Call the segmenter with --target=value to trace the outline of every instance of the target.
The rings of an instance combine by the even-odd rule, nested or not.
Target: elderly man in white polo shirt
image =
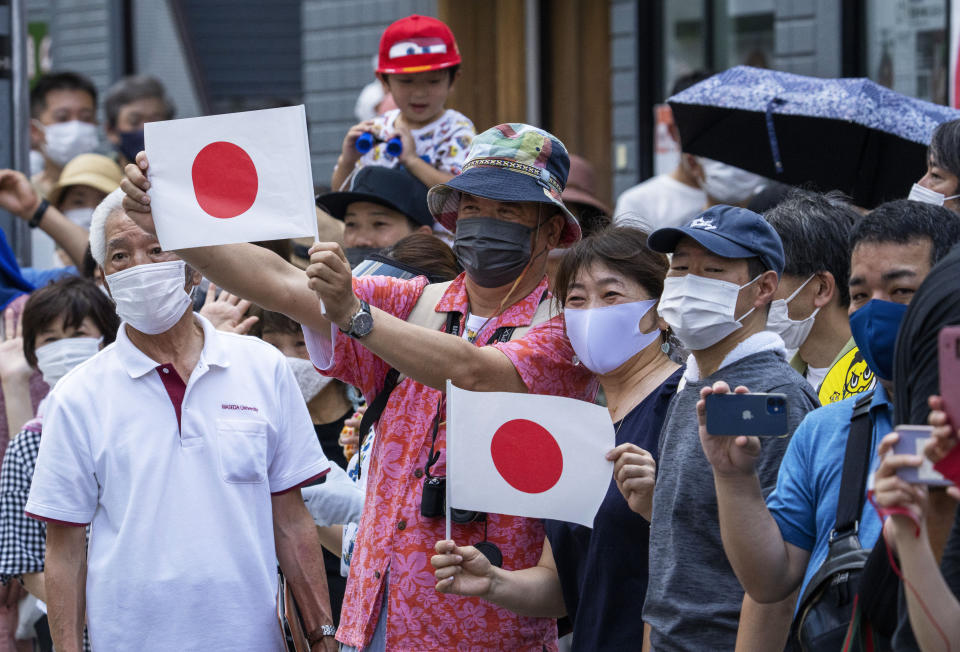
[[[91,224],[91,246],[123,322],[115,343],[62,379],[50,396],[36,470],[26,511],[47,523],[46,585],[52,634],[58,652],[79,652],[85,611],[93,650],[186,651],[281,651],[284,645],[276,615],[277,559],[297,598],[313,650],[336,650],[323,564],[316,531],[298,489],[329,470],[293,374],[279,351],[258,339],[219,332],[190,309],[189,293],[199,276],[126,216],[116,193],[99,206]],[[85,529],[90,524],[89,550],[85,555]]]

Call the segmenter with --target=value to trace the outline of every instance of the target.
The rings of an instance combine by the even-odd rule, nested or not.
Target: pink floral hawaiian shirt
[[[422,518],[420,508],[423,470],[431,444],[431,429],[442,393],[406,377],[393,392],[380,420],[371,458],[366,501],[349,577],[337,639],[358,648],[369,644],[377,623],[388,569],[387,650],[556,650],[556,625],[553,619],[523,617],[479,599],[437,593],[430,559],[435,543],[444,538],[444,518]],[[522,339],[493,345],[511,360],[530,392],[591,400],[597,388],[593,377],[583,366],[575,366],[561,316],[531,329]],[[389,366],[354,339],[337,332],[332,355],[317,335],[306,329],[314,364],[326,373],[358,387],[370,401],[382,385]],[[541,555],[544,530],[539,520],[490,514],[485,536],[502,550],[504,569],[519,569],[534,566]],[[372,276],[353,280],[356,296],[400,318],[407,319],[427,281],[422,277],[408,281]],[[533,292],[484,326],[475,341],[478,346],[486,342],[499,326],[528,326],[547,287],[546,278]],[[463,274],[453,282],[437,305],[437,312],[460,312],[462,319],[469,309]],[[452,538],[459,543],[472,544],[484,540],[484,524],[453,525]],[[442,455],[430,474],[445,474],[445,428],[440,428],[437,446]]]

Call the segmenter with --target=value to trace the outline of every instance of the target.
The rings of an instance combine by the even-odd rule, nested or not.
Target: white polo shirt
[[[90,524],[86,601],[90,637],[94,650],[184,651],[189,650],[283,650],[276,614],[276,564],[271,495],[297,488],[330,470],[296,381],[280,351],[256,338],[218,332],[203,317],[195,316],[204,329],[204,345],[199,361],[185,386],[171,365],[160,365],[131,344],[123,324],[114,343],[64,376],[50,396],[37,464],[26,511],[38,519],[78,525]]]

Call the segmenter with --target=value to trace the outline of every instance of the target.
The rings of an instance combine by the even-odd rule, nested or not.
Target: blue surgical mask
[[[875,299],[868,302],[849,317],[852,335],[859,350],[870,369],[880,379],[889,381],[893,379],[893,365],[896,340],[900,324],[907,309],[908,305]]]

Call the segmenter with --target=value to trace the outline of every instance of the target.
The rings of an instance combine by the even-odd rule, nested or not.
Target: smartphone
[[[892,451],[896,454],[920,455],[923,461],[921,467],[906,467],[898,470],[897,475],[902,479],[912,484],[921,484],[933,486],[952,486],[952,482],[946,479],[933,468],[933,464],[924,454],[924,449],[926,444],[932,436],[932,427],[919,425],[898,425],[895,430],[900,436]]]
[[[706,397],[706,420],[707,432],[712,435],[737,436],[783,436],[789,433],[787,402],[787,395],[776,393],[755,393],[741,394],[730,393],[726,394],[711,394]]]
[[[943,400],[944,408],[954,428],[960,428],[960,326],[946,326],[939,331],[939,380],[940,394]]]

